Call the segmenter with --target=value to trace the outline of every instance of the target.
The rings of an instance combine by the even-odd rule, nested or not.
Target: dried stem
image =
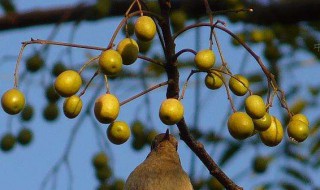
[[[197,70],[191,70],[191,71],[188,77],[187,76],[187,80],[186,80],[182,89],[182,92],[179,98],[179,100],[182,100],[184,97],[186,89],[188,85],[189,80],[193,74],[200,72],[204,72],[203,71]]]
[[[151,87],[146,90],[144,90],[144,91],[137,94],[121,102],[120,105],[121,106],[137,98],[150,92],[151,91],[163,86],[164,86],[168,84],[168,81],[166,81],[161,83],[160,83]]]
[[[95,56],[97,57],[94,57],[88,60],[81,68],[78,72],[80,75],[84,69],[90,64],[99,58],[99,56]]]
[[[97,69],[93,76],[92,76],[86,85],[84,89],[83,89],[79,95],[80,98],[83,94],[85,94],[86,91],[89,86],[93,80],[99,73],[99,69]]]

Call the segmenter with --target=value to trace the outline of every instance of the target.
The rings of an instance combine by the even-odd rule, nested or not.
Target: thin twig
[[[78,96],[80,97],[84,94],[85,94],[86,91],[89,86],[93,80],[99,73],[99,71],[101,70],[97,69],[93,76],[92,76],[86,85],[84,89],[80,92]]]
[[[186,80],[182,89],[182,91],[180,97],[179,96],[178,100],[182,100],[184,97],[188,84],[189,81],[192,75],[199,72],[203,72],[205,71],[195,70],[191,70],[191,71]]]
[[[175,59],[177,59],[180,55],[184,53],[189,52],[195,55],[198,53],[194,50],[189,48],[185,48],[187,49],[183,49],[176,53],[175,55]]]
[[[144,90],[144,91],[137,94],[121,102],[120,105],[121,106],[141,96],[147,93],[160,87],[164,86],[168,84],[168,81],[167,81],[160,83],[151,87],[146,90]]]
[[[78,44],[62,42],[48,40],[34,39],[29,40],[31,41],[26,41],[22,42],[22,45],[36,44],[49,45],[67,46],[68,47],[78,48],[87,49],[103,51],[108,49],[107,48],[95,46],[93,46]]]
[[[81,68],[78,72],[80,75],[84,69],[90,64],[96,60],[99,59],[99,56],[95,56],[97,57],[94,57],[88,60]]]

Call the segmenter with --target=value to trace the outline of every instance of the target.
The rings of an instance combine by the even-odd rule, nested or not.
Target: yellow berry
[[[248,115],[253,118],[256,119],[262,118],[266,113],[266,107],[264,101],[260,96],[256,95],[251,95],[247,97],[245,101],[245,109]]]
[[[309,122],[307,117],[303,114],[296,114],[292,116],[291,120],[299,120],[303,122],[308,126],[309,126]]]
[[[183,118],[184,112],[184,108],[182,103],[178,100],[173,98],[169,98],[169,99],[164,100],[161,105],[159,111],[159,116],[162,122],[167,125],[173,125],[177,123]]]
[[[56,79],[54,85],[55,89],[59,95],[65,97],[69,97],[77,93],[79,90],[82,84],[82,80],[81,77],[78,72],[77,72],[73,70],[69,70],[62,72]]]
[[[116,122],[112,122],[108,127],[107,132],[107,136],[110,141],[115,144],[120,145],[118,144],[122,144],[125,142],[129,139],[131,133],[130,130],[129,126],[124,122],[122,121],[114,121]]]
[[[247,114],[243,112],[235,112],[229,117],[228,122],[228,129],[231,136],[239,140],[241,140],[245,139],[249,137],[253,134],[254,130],[254,125],[252,120],[251,117]]]
[[[117,50],[120,54],[122,58],[123,64],[125,65],[129,65],[135,62],[138,56],[139,51],[139,47],[137,43],[134,39],[130,38],[126,38],[122,40],[121,40],[117,47]]]
[[[120,104],[116,96],[115,96],[111,94],[104,94],[97,98],[95,102],[94,109],[95,116],[99,122],[104,123],[110,123],[114,121],[118,116],[120,108]]]
[[[106,75],[115,75],[119,73],[122,69],[122,58],[119,52],[111,49],[105,51],[103,51],[100,56],[99,59],[99,67],[103,74],[104,73]]]
[[[65,99],[63,106],[63,109],[65,116],[71,119],[77,117],[81,111],[82,107],[82,101],[79,96],[75,95],[74,95],[70,97]]]
[[[270,114],[266,112],[266,114],[261,118],[257,119],[253,119],[254,126],[256,130],[260,131],[264,131],[268,129],[270,127],[271,123],[271,118]]]
[[[194,61],[196,65],[199,70],[206,71],[210,69],[214,66],[215,62],[215,56],[212,50],[208,49],[203,49],[205,50],[200,50],[195,56]]]
[[[271,124],[269,128],[267,130],[260,132],[260,138],[265,145],[272,147],[277,145],[282,141],[283,137],[283,128],[281,123],[276,117],[272,116],[271,117]]]
[[[246,94],[248,90],[249,86],[249,82],[248,79],[241,75],[237,74],[230,78],[229,83],[229,87],[232,92],[236,95],[238,96],[242,96]]]
[[[2,107],[5,112],[12,115],[17,114],[24,108],[25,104],[25,98],[23,93],[19,90],[15,88],[13,88],[7,91],[2,95],[1,102]]]
[[[205,84],[207,88],[214,90],[219,88],[223,85],[222,76],[219,72],[215,71],[211,72],[213,73],[208,73],[205,78]]]
[[[292,141],[302,142],[308,137],[309,133],[309,129],[308,125],[304,122],[300,120],[291,120],[288,125],[287,128],[287,133],[290,139],[294,140]]]
[[[137,38],[142,41],[149,41],[153,39],[156,33],[156,25],[151,17],[147,16],[140,16],[136,21],[134,27],[134,31]]]

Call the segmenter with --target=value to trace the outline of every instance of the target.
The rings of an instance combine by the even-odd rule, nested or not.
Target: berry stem
[[[86,85],[84,89],[80,92],[79,97],[80,97],[84,94],[85,94],[86,91],[88,87],[96,76],[99,74],[99,69],[97,69],[93,76],[92,76]]]
[[[151,91],[163,86],[167,85],[168,83],[168,81],[167,81],[160,83],[149,88],[129,98],[121,102],[120,105],[121,106],[137,98],[150,92]]]

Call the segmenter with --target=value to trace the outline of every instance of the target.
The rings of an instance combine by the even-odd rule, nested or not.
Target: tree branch
[[[59,7],[37,10],[32,10],[25,12],[20,12],[8,14],[0,17],[0,31],[23,28],[26,27],[59,23],[63,22],[91,21],[95,21],[106,17],[119,16],[123,16],[128,6],[130,6],[130,1],[111,0],[111,5],[108,15],[100,16],[96,9],[95,5],[79,4],[68,7]],[[320,16],[319,12],[320,8],[320,1],[316,0],[301,1],[297,0],[298,1],[285,1],[268,5],[256,3],[252,4],[248,3],[246,7],[254,9],[254,13],[240,21],[244,22],[262,25],[269,25],[273,23],[290,24],[295,24],[304,21],[320,21]],[[171,9],[174,10],[183,7],[188,11],[192,11],[192,18],[201,16],[205,16],[205,12],[203,12],[203,5],[202,1],[178,0],[171,1]],[[209,1],[213,11],[225,10],[229,8],[221,1]],[[135,6],[132,10],[136,10]]]

